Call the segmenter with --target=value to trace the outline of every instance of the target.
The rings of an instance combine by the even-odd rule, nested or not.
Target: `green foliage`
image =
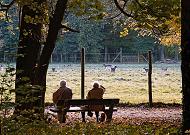
[[[180,5],[181,1],[179,0],[166,0],[168,1],[162,0],[139,0],[139,3],[135,2],[131,2],[128,6],[127,9],[132,12],[133,18],[133,19],[130,18],[126,19],[125,23],[126,27],[128,27],[132,28],[136,30],[142,35],[151,35],[155,37],[160,40],[161,43],[166,45],[177,44],[179,45],[180,43],[181,27],[181,23],[180,18],[181,20],[180,13],[181,8]]]
[[[141,135],[145,134],[149,135],[156,134],[154,135],[169,134],[167,135],[174,134],[178,134],[179,130],[179,127],[172,126],[165,124],[161,125],[163,126],[158,126],[149,124],[139,125],[135,125],[115,124],[106,124],[86,123],[81,123],[77,122],[69,125],[62,126],[55,124],[48,124],[44,121],[34,121],[30,123],[26,124],[26,123],[19,126],[20,123],[12,120],[12,123],[11,123],[13,127],[9,126],[10,128],[8,133],[11,135],[13,134],[22,135],[26,135],[24,134],[31,135],[38,135],[42,134],[47,135],[55,135],[53,134],[60,135],[83,135],[81,134],[90,135],[137,135]],[[16,129],[12,128],[14,127],[18,127]]]
[[[104,14],[103,9],[104,11],[104,6],[105,6],[103,2],[99,0],[71,0],[68,5],[69,10],[74,14],[77,16],[83,16],[90,19],[99,19],[103,18]]]
[[[12,98],[11,97],[11,93],[13,90],[14,79],[15,71],[11,69],[14,68],[10,65],[9,64],[6,68],[6,71],[1,71],[0,76],[1,76],[0,79],[0,101],[1,109],[7,109],[7,107],[6,103],[10,102]]]
[[[58,38],[56,49],[55,47],[54,53],[70,53],[68,54],[76,53],[80,53],[80,49],[81,47],[85,47],[85,49],[86,53],[90,53],[92,54],[91,59],[94,59],[94,61],[98,61],[100,56],[99,55],[104,52],[104,48],[105,46],[109,48],[110,53],[115,53],[116,49],[123,47],[124,54],[125,52],[130,53],[128,52],[135,53],[140,51],[141,52],[147,52],[147,50],[151,49],[158,44],[153,43],[156,41],[153,38],[145,36],[146,37],[138,36],[138,33],[132,30],[128,30],[128,36],[126,37],[120,37],[120,31],[122,30],[122,26],[118,24],[116,25],[113,20],[105,20],[99,21],[91,20],[87,20],[82,17],[77,17],[73,15],[69,15],[67,19],[67,25],[68,23],[70,27],[81,30],[80,31],[80,33],[65,32],[63,35],[64,40],[63,38],[62,40],[62,35]]]
[[[32,112],[26,111],[25,112],[21,112],[23,113],[18,115],[13,115],[3,119],[3,122],[1,124],[1,134],[5,134],[14,135],[16,134],[21,135],[26,134],[28,135],[33,134],[31,135],[41,134],[49,131],[51,130],[45,130],[48,129],[48,125],[45,120],[41,119],[37,119],[40,117],[37,115],[32,115],[31,116]]]
[[[18,15],[18,10],[16,6],[14,6],[10,8],[8,12],[9,19],[7,21],[6,18],[0,19],[0,26],[4,29],[1,29],[1,34],[0,34],[3,40],[2,41],[0,47],[0,62],[2,62],[3,61],[10,62],[14,61],[16,50],[17,45],[18,41],[19,33],[18,27],[19,19],[17,15]],[[5,61],[3,60],[3,57],[6,57]]]
[[[9,113],[12,108],[14,105],[15,104],[11,103],[12,97],[14,95],[10,94],[12,93],[13,90],[14,92],[13,86],[14,82],[14,78],[13,78],[15,74],[14,70],[12,70],[12,66],[10,65],[9,64],[6,68],[6,71],[0,71],[0,125],[2,129],[2,126],[5,121],[4,120],[10,115]]]

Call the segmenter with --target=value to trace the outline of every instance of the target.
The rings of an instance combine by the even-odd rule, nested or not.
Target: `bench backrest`
[[[70,105],[100,105],[113,106],[119,103],[119,99],[72,99],[70,100],[60,100],[58,101],[57,106],[61,106],[65,104]]]

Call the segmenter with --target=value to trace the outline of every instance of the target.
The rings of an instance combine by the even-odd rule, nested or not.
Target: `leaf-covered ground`
[[[120,124],[133,125],[139,125],[148,124],[161,125],[166,124],[168,125],[180,127],[182,119],[181,118],[181,114],[182,112],[181,107],[164,107],[150,108],[143,106],[140,106],[136,107],[118,107],[118,111],[113,113],[113,118],[112,123]],[[71,124],[75,122],[79,122],[81,121],[81,117],[80,113],[71,112],[67,114],[67,120],[65,124],[67,125]],[[50,122],[57,122],[56,115],[55,113],[50,112],[48,107],[47,106],[46,112],[52,116],[52,121]],[[95,116],[94,114],[93,117],[86,116],[86,122],[89,122],[96,123]]]

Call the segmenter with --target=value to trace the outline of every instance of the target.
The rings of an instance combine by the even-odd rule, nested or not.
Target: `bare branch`
[[[113,19],[121,15],[122,13],[121,12],[116,15],[108,18],[109,19]]]
[[[118,12],[118,14],[114,16],[109,18],[109,19],[113,19],[121,15],[122,14],[121,10],[119,14]],[[125,0],[125,2],[122,8],[123,8],[124,11],[124,7],[125,7],[127,2]]]
[[[117,0],[114,0],[114,2],[116,6],[121,12],[122,13],[127,16],[130,17],[134,17],[132,15],[127,13],[127,12],[124,11],[124,6],[122,7],[120,6]],[[127,1],[123,1],[125,2],[124,5],[125,5]]]
[[[0,8],[1,6],[0,11],[6,11],[7,12],[11,6],[15,3],[16,0],[12,0],[9,4],[2,4],[0,1]]]
[[[63,28],[72,32],[76,32],[79,33],[81,32],[78,30],[73,29],[65,25],[61,25],[61,28]]]
[[[138,0],[135,0],[135,1],[139,6],[139,7],[143,8],[143,7]]]
[[[9,4],[2,4],[0,1],[0,11],[2,11],[6,12],[5,14],[7,21],[8,19],[8,11],[13,4],[14,4],[16,0],[12,0]]]

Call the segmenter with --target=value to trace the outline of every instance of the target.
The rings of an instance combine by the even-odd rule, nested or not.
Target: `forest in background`
[[[122,50],[123,57],[128,56],[131,58],[136,57],[141,54],[146,60],[148,50],[152,50],[153,58],[154,62],[159,61],[163,61],[167,59],[170,59],[175,61],[179,61],[180,54],[179,45],[172,45],[166,46],[161,44],[158,40],[153,37],[147,35],[141,36],[137,31],[130,29],[127,36],[122,36],[123,31],[125,22],[120,19],[118,20],[114,18],[108,18],[100,20],[86,19],[82,16],[78,16],[68,13],[65,18],[65,23],[74,28],[81,31],[74,32],[63,30],[59,32],[58,38],[56,42],[56,46],[52,54],[51,62],[56,63],[70,63],[68,62],[79,63],[80,61],[80,52],[82,47],[85,47],[86,55],[86,63],[107,63],[114,62],[124,63],[129,62],[123,58],[122,62],[120,58],[118,58],[122,56],[117,57]],[[7,62],[15,62],[17,46],[18,46],[19,32],[18,23],[19,25],[18,9],[14,6],[11,10],[11,19],[13,20],[6,21],[3,19],[0,20],[0,63]],[[133,59],[131,63],[140,63]],[[144,60],[141,60],[141,64],[145,62]],[[117,59],[114,61],[113,61],[116,57]]]

